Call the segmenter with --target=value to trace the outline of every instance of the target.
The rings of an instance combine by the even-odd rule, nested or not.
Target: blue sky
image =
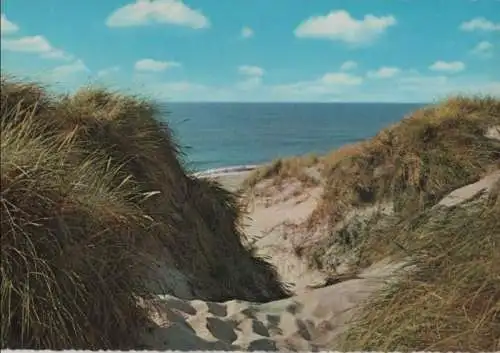
[[[486,93],[500,96],[500,0],[212,0],[84,0],[7,0],[2,2],[1,45],[1,64],[3,72],[48,83],[61,90],[72,90],[84,84],[93,83],[136,93],[147,94],[157,99],[169,101],[365,101],[428,102],[455,93]]]

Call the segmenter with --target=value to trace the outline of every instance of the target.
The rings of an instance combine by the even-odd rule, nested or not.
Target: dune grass
[[[452,97],[439,104],[421,109],[411,114],[400,122],[383,130],[373,138],[362,142],[342,147],[326,155],[315,158],[296,157],[277,161],[254,171],[245,184],[247,188],[253,187],[264,180],[271,179],[281,183],[292,178],[299,178],[307,167],[315,166],[320,170],[324,179],[325,190],[322,201],[310,223],[311,227],[327,220],[332,224],[338,222],[349,208],[368,205],[389,200],[394,202],[397,210],[412,213],[433,204],[448,192],[476,180],[490,169],[500,167],[500,142],[485,137],[487,128],[500,125],[500,100],[492,97]]]
[[[147,274],[147,249],[152,248],[154,237],[145,237],[150,223],[141,210],[128,200],[139,195],[132,184],[125,179],[121,185],[113,185],[116,170],[110,169],[105,160],[95,157],[82,160],[76,165],[70,162],[70,154],[78,152],[73,141],[60,141],[40,134],[41,129],[36,123],[26,120],[22,125],[2,124],[1,139],[1,295],[1,346],[13,348],[96,348],[109,346],[126,349],[133,346],[141,322],[145,319],[136,305],[136,296],[148,297],[142,278]]]
[[[500,125],[500,100],[491,97],[479,98],[455,97],[435,106],[431,106],[417,111],[393,126],[382,131],[372,139],[363,143],[359,152],[325,168],[324,173],[326,184],[322,202],[312,220],[313,224],[321,219],[328,219],[330,225],[338,222],[349,208],[364,206],[386,201],[392,201],[397,212],[409,214],[422,210],[432,205],[452,190],[475,181],[492,169],[500,168],[500,141],[489,139],[484,135],[490,126]]]
[[[270,163],[257,168],[250,173],[243,183],[242,189],[249,189],[255,187],[259,182],[271,179],[274,186],[279,185],[286,181],[294,179],[306,186],[313,186],[318,184],[318,181],[307,173],[306,169],[317,165],[320,161],[318,156],[314,154],[309,155],[277,159]]]
[[[477,200],[467,205],[450,209],[442,208],[424,212],[402,226],[390,229],[391,234],[379,234],[370,238],[366,245],[379,250],[378,256],[387,256],[389,251],[395,256],[412,254],[417,270],[405,276],[400,282],[389,285],[384,291],[365,306],[354,322],[353,326],[343,338],[342,350],[427,351],[498,351],[500,347],[500,236],[500,188],[494,194],[488,199]],[[405,252],[394,245],[396,243],[403,247]]]
[[[234,196],[215,183],[193,178],[184,170],[179,149],[167,125],[159,122],[162,112],[155,104],[141,98],[94,88],[85,88],[70,96],[54,96],[41,86],[2,78],[1,103],[2,143],[1,174],[2,232],[1,243],[1,347],[47,349],[136,349],[146,315],[138,301],[152,296],[150,282],[156,279],[154,264],[159,261],[183,273],[199,298],[214,300],[236,299],[266,301],[285,297],[289,294],[278,280],[275,269],[243,247],[239,223],[241,214]]]
[[[489,128],[500,126],[500,100],[492,97],[454,97],[436,105],[421,109],[366,141],[345,147],[320,158],[317,167],[322,171],[324,190],[320,203],[310,219],[297,230],[305,235],[305,245],[299,249],[299,255],[305,258],[311,266],[326,270],[335,269],[336,255],[351,254],[357,259],[353,266],[365,267],[381,259],[413,259],[417,270],[406,275],[401,282],[391,284],[378,296],[361,310],[352,327],[344,336],[341,347],[335,344],[334,349],[350,350],[423,351],[494,351],[500,349],[500,213],[499,183],[490,199],[482,198],[466,205],[449,209],[433,206],[449,192],[478,180],[489,173],[500,168],[500,140],[485,136]],[[351,222],[340,228],[336,228],[351,211],[364,210],[382,205],[392,205],[395,213],[390,216],[376,214],[361,227]],[[284,182],[278,169],[267,168],[267,173],[256,172],[257,180],[251,181],[253,186],[267,179],[277,178]],[[324,232],[324,237],[319,241],[307,243],[307,233],[316,231]],[[289,164],[301,165],[299,159]]]
[[[437,203],[440,199],[453,190],[476,181],[491,171],[500,168],[500,141],[484,136],[490,127],[500,126],[500,100],[489,97],[483,98],[470,98],[458,97],[449,99],[441,104],[418,110],[398,123],[382,131],[373,138],[357,145],[349,155],[342,151],[340,158],[323,169],[325,187],[320,203],[304,226],[311,232],[321,227],[332,231],[321,241],[307,246],[302,253],[309,263],[319,263],[320,267],[329,269],[331,260],[328,254],[336,253],[340,256],[351,253],[376,231],[377,218],[365,225],[364,231],[335,228],[352,211],[360,211],[383,205],[391,205],[395,213],[395,219],[384,218],[390,224],[382,224],[380,228],[386,231],[398,219],[404,219],[425,210]],[[370,259],[370,249],[358,255],[357,262],[367,265]]]

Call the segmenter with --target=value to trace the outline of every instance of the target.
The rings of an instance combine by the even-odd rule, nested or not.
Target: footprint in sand
[[[232,343],[238,338],[237,334],[235,332],[235,325],[231,321],[227,322],[215,317],[206,317],[206,327],[212,335],[214,337],[225,342]]]

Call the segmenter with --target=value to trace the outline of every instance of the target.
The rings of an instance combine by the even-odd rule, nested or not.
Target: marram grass
[[[267,301],[287,296],[288,292],[278,279],[275,269],[243,246],[239,222],[241,214],[235,197],[215,183],[192,178],[184,168],[178,146],[167,125],[159,122],[162,113],[156,104],[145,99],[100,89],[84,88],[73,95],[63,96],[52,95],[43,86],[2,78],[1,97],[1,278],[0,289],[1,347],[43,349],[133,349],[138,347],[138,338],[148,318],[140,302],[152,296],[151,281],[158,260],[183,274],[199,298],[210,300],[240,299],[254,301]]]

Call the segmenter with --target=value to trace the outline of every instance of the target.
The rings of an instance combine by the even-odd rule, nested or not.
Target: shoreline
[[[198,177],[215,177],[234,176],[250,172],[256,169],[262,165],[243,165],[231,166],[216,168],[209,169],[199,172],[193,173],[193,176]]]
[[[233,192],[237,192],[241,187],[244,182],[248,177],[250,173],[262,165],[241,165],[239,166],[231,166],[211,169],[200,172],[194,173],[193,176],[197,178],[211,179],[216,181],[221,184],[222,187],[229,191]]]

